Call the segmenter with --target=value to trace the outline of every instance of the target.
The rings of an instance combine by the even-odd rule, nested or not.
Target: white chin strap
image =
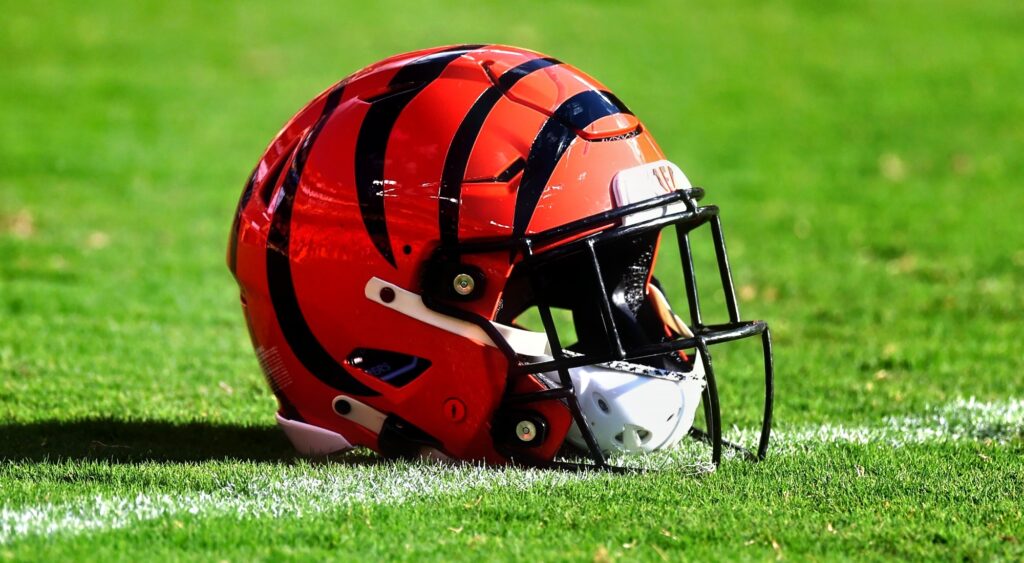
[[[647,453],[674,446],[685,436],[691,427],[706,383],[702,361],[698,353],[691,372],[670,374],[679,380],[641,375],[632,372],[639,370],[650,371],[654,368],[621,362],[569,369],[581,409],[601,450],[608,454],[628,454]],[[587,450],[587,444],[575,422],[567,435],[567,440],[575,446]],[[548,374],[553,377],[557,381],[557,374]]]

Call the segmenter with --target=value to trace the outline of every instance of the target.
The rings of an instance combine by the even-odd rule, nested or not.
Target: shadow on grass
[[[130,421],[111,419],[90,419],[78,421],[52,421],[0,424],[0,460],[26,461],[93,460],[121,463],[132,463],[148,461],[169,462],[195,462],[217,460],[250,461],[288,461],[294,459],[294,450],[279,429],[272,427],[254,427],[196,422],[192,423],[179,423],[156,421]],[[345,463],[360,463],[358,455],[345,455]]]

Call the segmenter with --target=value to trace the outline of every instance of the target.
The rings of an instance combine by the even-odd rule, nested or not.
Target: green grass
[[[807,1],[755,3],[470,3],[292,6],[281,3],[4,3],[0,31],[0,376],[0,539],[0,558],[394,559],[741,559],[1024,558],[1024,422],[1018,400],[1024,395],[1024,195],[1024,40],[1024,7],[1013,1]],[[587,70],[611,87],[646,122],[665,150],[721,207],[744,315],[771,321],[777,347],[779,449],[762,465],[729,460],[713,475],[694,476],[670,459],[668,471],[626,476],[560,474],[388,464],[358,453],[325,465],[296,461],[271,421],[275,403],[263,383],[238,310],[236,288],[223,263],[227,233],[243,181],[271,136],[305,101],[337,79],[383,56],[426,46],[476,41],[512,43],[540,50]],[[940,440],[799,440],[794,437],[825,424],[882,432],[896,420],[913,420],[968,396],[1007,409],[997,426],[973,426]],[[757,394],[753,346],[719,354],[725,423],[750,428]],[[3,530],[35,513],[59,529]],[[111,508],[92,529],[74,528],[100,507]],[[708,299],[706,308],[724,318],[721,300]]]

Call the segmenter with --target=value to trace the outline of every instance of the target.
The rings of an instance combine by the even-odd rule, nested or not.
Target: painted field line
[[[911,445],[982,441],[1005,445],[1011,441],[1024,439],[1024,399],[1014,398],[1003,401],[989,402],[961,398],[941,406],[927,409],[924,414],[913,416],[883,417],[876,426],[852,426],[828,423],[819,426],[795,427],[781,427],[772,431],[768,456],[804,454],[811,448],[831,444],[851,444],[855,445],[880,444],[895,448]],[[699,458],[703,445],[686,440],[677,450],[656,453],[645,457],[615,459],[617,463],[643,469],[665,469],[687,463]],[[758,441],[760,429],[734,427],[723,432],[724,438],[746,446],[753,446]],[[732,450],[726,449],[723,457],[736,457]],[[714,468],[707,463],[702,466],[705,472]]]
[[[272,468],[244,481],[229,481],[220,490],[179,495],[171,494],[139,494],[135,496],[94,496],[73,503],[45,504],[15,509],[0,508],[0,545],[28,536],[76,535],[93,531],[104,531],[123,528],[142,522],[166,517],[185,516],[254,518],[271,517],[300,517],[342,507],[361,504],[399,504],[420,497],[455,494],[475,490],[482,492],[493,489],[526,489],[538,486],[554,487],[583,478],[583,474],[519,469],[490,469],[472,465],[460,466],[430,464],[350,466],[326,463],[306,466]]]
[[[230,481],[214,492],[182,494],[140,494],[136,496],[95,496],[78,501],[13,508],[0,508],[0,545],[31,536],[74,535],[118,529],[159,518],[183,516],[254,518],[273,517],[297,518],[355,504],[397,504],[428,496],[456,494],[474,490],[513,489],[525,490],[536,486],[553,487],[591,477],[595,474],[423,464],[399,465],[347,465],[330,463],[297,467],[274,467],[244,481]],[[809,447],[835,443],[906,445],[988,440],[1001,444],[1024,436],[1024,399],[988,403],[966,398],[929,410],[921,416],[884,418],[878,426],[852,427],[828,424],[811,428],[782,429],[773,435],[772,456],[805,451]],[[701,468],[693,465],[695,444],[678,451],[647,457],[640,465]],[[733,431],[731,437],[754,438],[754,431]]]
[[[883,443],[895,447],[904,445],[988,440],[1002,444],[1024,436],[1024,399],[1017,398],[995,402],[985,402],[962,398],[937,408],[928,409],[924,414],[917,416],[884,417],[878,426],[847,426],[840,424],[827,424],[811,428],[783,429],[773,434],[773,452],[776,446],[782,450],[799,449],[809,444],[846,443],[856,444]],[[754,438],[757,434],[753,430],[733,432],[747,441]]]

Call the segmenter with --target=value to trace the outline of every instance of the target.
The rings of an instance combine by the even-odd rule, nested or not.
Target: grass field
[[[523,560],[1024,559],[1024,330],[1024,4],[1011,1],[728,1],[709,3],[431,3],[292,6],[288,3],[4,2],[0,22],[0,540],[0,559],[469,559]],[[251,351],[224,256],[231,217],[244,180],[271,136],[307,99],[344,75],[387,55],[428,45],[498,41],[542,50],[598,76],[644,120],[671,157],[721,206],[745,316],[770,320],[777,341],[777,436],[767,462],[726,461],[714,474],[694,474],[690,447],[649,460],[662,471],[620,476],[387,463],[358,451],[326,464],[298,460],[272,423],[275,406]],[[756,424],[756,349],[740,346],[719,364],[725,419],[732,435],[744,436]]]

